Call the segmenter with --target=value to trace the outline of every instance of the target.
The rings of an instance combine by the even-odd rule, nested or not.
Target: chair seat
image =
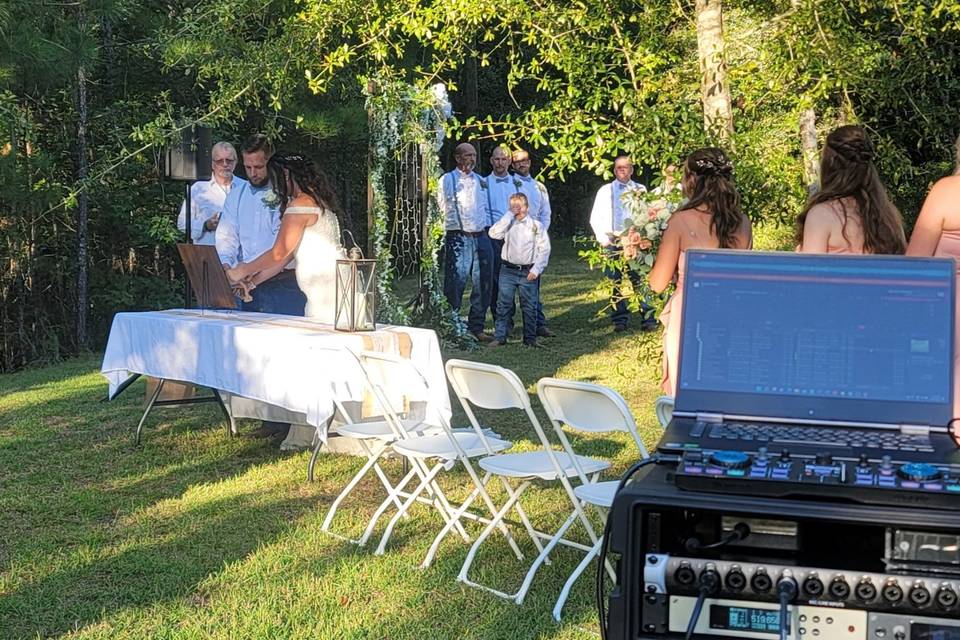
[[[581,485],[574,487],[574,492],[577,497],[585,502],[596,506],[608,508],[612,506],[619,481],[605,481],[589,484]]]
[[[446,460],[454,460],[459,456],[450,439],[445,433],[428,435],[399,440],[392,445],[394,451],[404,456],[416,458],[442,458]],[[454,432],[453,436],[460,447],[468,457],[487,455],[488,451],[479,437],[472,432]],[[496,439],[486,439],[492,450],[498,452],[508,449],[512,446],[512,442]]]
[[[337,425],[336,429],[336,433],[348,437],[358,439],[376,439],[386,441],[394,441],[396,437],[390,426],[386,421],[380,420]],[[414,430],[418,423],[411,421],[404,421],[404,426],[409,430]]]
[[[479,460],[480,467],[487,471],[501,476],[521,478],[529,478],[533,477],[548,480],[556,480],[560,477],[556,471],[546,451],[542,450],[535,451],[491,456]],[[576,458],[585,474],[592,474],[603,470],[609,467],[610,463],[605,461],[577,455]],[[561,452],[554,452],[558,462],[567,477],[575,476],[577,472],[568,454]]]

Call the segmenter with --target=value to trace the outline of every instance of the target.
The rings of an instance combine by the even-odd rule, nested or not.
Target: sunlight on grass
[[[582,556],[564,548],[540,571],[522,608],[461,585],[455,579],[469,547],[458,535],[447,536],[431,569],[418,569],[443,521],[431,507],[417,504],[397,527],[383,557],[355,547],[319,531],[330,502],[361,465],[361,458],[320,455],[316,483],[305,482],[308,453],[280,453],[275,442],[227,437],[215,406],[156,410],[148,420],[141,448],[132,447],[132,434],[143,405],[142,381],[113,403],[104,403],[106,385],[95,356],[0,377],[0,531],[0,637],[7,638],[274,638],[477,638],[583,639],[596,637],[590,570],[573,591],[561,625],[549,616],[562,584]],[[533,352],[516,344],[473,352],[447,351],[446,356],[494,362],[515,370],[531,394],[539,377],[552,376],[603,383],[621,392],[634,412],[645,442],[651,446],[659,433],[651,406],[659,391],[659,332],[615,334],[591,291],[599,276],[577,261],[574,247],[558,243],[543,285],[547,314],[557,338],[543,340],[546,348]],[[515,558],[499,533],[484,544],[476,568],[486,582],[515,590],[527,565]],[[368,479],[339,509],[333,528],[344,535],[357,536],[384,495],[381,485]],[[523,499],[528,514],[541,530],[554,530],[571,509],[561,489],[535,485]],[[620,435],[589,436],[570,432],[573,444],[585,453],[612,460],[611,479],[636,458],[631,441]],[[535,448],[536,437],[523,416],[481,411],[481,421],[516,442],[515,451]],[[440,476],[439,483],[455,503],[470,493],[468,476],[459,467]],[[516,540],[531,561],[534,545],[515,527]],[[389,459],[383,466],[391,477],[401,473],[401,462]],[[507,498],[498,482],[489,491],[499,505]],[[454,423],[467,424],[454,398]],[[545,429],[550,426],[537,401],[533,403]],[[469,522],[466,529],[474,537],[480,526]],[[570,535],[586,542],[584,531]],[[381,533],[392,511],[378,525]]]

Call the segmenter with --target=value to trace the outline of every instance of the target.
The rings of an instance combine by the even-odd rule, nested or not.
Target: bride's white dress
[[[344,258],[345,253],[340,243],[340,230],[336,213],[319,207],[299,206],[291,206],[285,210],[284,215],[318,215],[317,223],[305,228],[303,236],[295,252],[297,282],[307,299],[305,315],[333,325],[335,317],[335,294],[336,260]]]
[[[340,230],[336,214],[331,211],[309,206],[291,206],[285,210],[284,215],[318,215],[317,223],[305,228],[303,236],[295,252],[297,282],[307,299],[305,316],[317,319],[324,323],[333,324],[335,319],[335,294],[336,260],[344,258],[345,253],[340,243]],[[313,426],[293,423],[280,449],[293,450],[312,447],[317,432]]]

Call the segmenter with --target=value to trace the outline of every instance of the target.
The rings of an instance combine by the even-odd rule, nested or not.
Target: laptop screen
[[[817,255],[691,249],[686,255],[681,346],[676,405],[677,411],[834,421],[946,426],[952,415],[955,263],[950,259],[885,256]]]

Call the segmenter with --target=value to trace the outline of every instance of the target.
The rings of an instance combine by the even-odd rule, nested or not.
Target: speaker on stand
[[[176,181],[183,181],[185,185],[185,243],[192,243],[192,215],[191,186],[194,181],[211,179],[212,139],[212,128],[203,126],[195,125],[182,130],[182,136],[179,144],[171,144],[166,147],[164,154],[164,177]],[[191,294],[189,282],[185,282],[185,307],[189,308],[191,304]]]

